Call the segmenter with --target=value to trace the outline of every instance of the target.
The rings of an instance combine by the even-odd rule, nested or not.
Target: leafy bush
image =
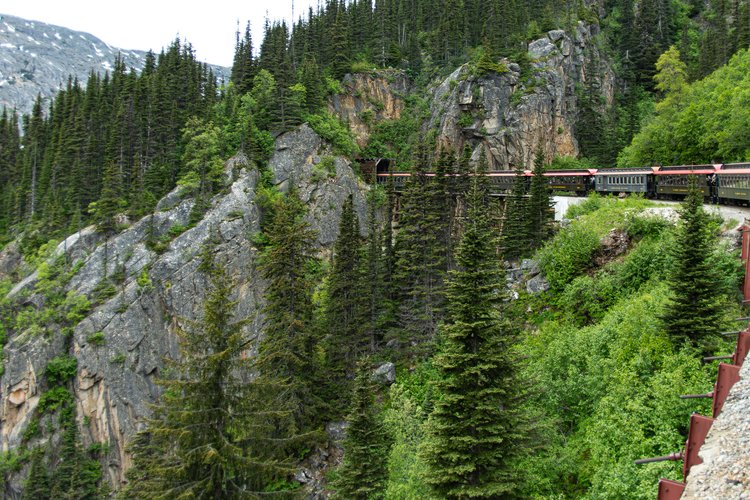
[[[584,215],[594,212],[603,206],[603,199],[597,192],[593,192],[588,195],[586,200],[579,204],[570,206],[565,214],[565,218],[570,219],[575,219]]]
[[[313,165],[313,171],[311,180],[314,182],[319,182],[328,178],[334,178],[336,175],[336,167],[335,158],[331,156],[324,156],[319,163]]]
[[[63,308],[66,312],[65,316],[70,326],[75,326],[86,317],[91,308],[91,305],[88,299],[83,295],[78,295],[73,291],[69,291],[63,304]]]
[[[600,240],[598,236],[582,224],[575,222],[568,228],[562,231],[551,241],[540,250],[538,255],[541,266],[549,282],[551,290],[559,292],[575,277],[585,272],[592,264],[591,260],[594,253],[600,246]]]
[[[592,161],[586,158],[578,158],[571,156],[555,156],[549,166],[549,170],[567,170],[590,169],[597,169],[601,167]],[[558,129],[558,134],[563,132],[563,130]]]
[[[76,376],[77,372],[77,359],[74,357],[65,355],[61,355],[54,358],[49,361],[45,369],[45,375],[48,385],[61,385],[65,383]]]
[[[97,331],[87,336],[87,342],[92,345],[98,347],[104,345],[106,339],[104,333],[101,331]]]
[[[645,237],[656,236],[673,225],[666,219],[657,215],[652,215],[644,216],[640,214],[628,213],[626,216],[624,228],[630,237],[636,239],[640,239]]]
[[[172,238],[175,238],[185,232],[188,228],[187,226],[180,224],[173,224],[166,233]]]
[[[431,381],[437,373],[427,364],[422,364],[412,373],[405,376],[399,376],[399,382],[391,386],[389,395],[390,399],[388,407],[383,414],[384,421],[386,428],[393,439],[393,443],[388,460],[388,480],[386,485],[385,498],[431,498],[431,492],[423,480],[423,475],[426,470],[426,465],[419,456],[419,450],[424,434],[423,426],[431,407]]]
[[[339,153],[348,157],[352,158],[359,153],[359,148],[354,140],[348,127],[342,123],[333,115],[328,113],[307,116],[307,121],[312,129],[321,137],[332,144],[335,150]]]
[[[376,69],[375,65],[367,61],[361,60],[355,60],[351,65],[351,73],[371,73]]]
[[[119,352],[110,358],[110,362],[114,364],[121,364],[125,362],[126,360],[126,355],[123,353]]]
[[[42,394],[37,407],[40,413],[53,412],[66,403],[72,403],[73,399],[72,395],[68,389],[59,385]]]
[[[141,271],[136,280],[138,286],[140,291],[143,292],[149,291],[153,289],[153,285],[152,281],[150,277],[149,270],[148,266],[145,266]]]
[[[344,91],[342,86],[340,82],[333,78],[329,77],[325,77],[325,84],[326,90],[329,95],[335,95],[342,94]]]

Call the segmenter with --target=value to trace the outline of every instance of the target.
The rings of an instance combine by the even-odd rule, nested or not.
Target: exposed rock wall
[[[544,37],[529,44],[530,75],[522,74],[522,68],[516,63],[504,61],[507,71],[501,74],[493,73],[481,77],[473,76],[470,64],[460,67],[434,89],[432,115],[425,130],[437,130],[437,147],[447,147],[455,151],[462,150],[467,143],[472,147],[474,160],[478,159],[481,149],[485,149],[492,170],[512,169],[516,167],[531,168],[536,150],[541,147],[548,159],[558,155],[577,155],[579,151],[575,135],[575,127],[578,114],[577,95],[581,87],[589,83],[600,90],[604,102],[611,104],[614,97],[615,75],[592,41],[598,28],[580,22],[573,34],[559,30],[551,31]]]
[[[381,70],[376,72],[349,74],[343,79],[344,92],[333,96],[329,103],[329,110],[348,124],[359,146],[364,147],[367,143],[372,125],[383,120],[396,120],[400,118],[404,107],[403,98],[409,90],[409,83],[405,74],[398,70]]]
[[[125,445],[149,410],[148,406],[159,392],[154,380],[165,358],[178,355],[175,328],[201,317],[206,279],[197,269],[202,246],[210,238],[218,242],[215,247],[216,258],[224,264],[236,283],[237,317],[252,319],[246,326],[248,336],[261,332],[264,282],[258,276],[257,262],[258,254],[252,243],[252,235],[260,230],[262,211],[255,200],[260,174],[241,157],[233,159],[227,167],[228,175],[237,174],[227,191],[215,198],[203,220],[171,241],[163,253],[158,253],[145,245],[150,233],[159,238],[175,226],[187,224],[193,203],[191,199],[181,200],[178,192],[171,193],[159,205],[162,209],[112,238],[104,239],[91,228],[71,236],[57,247],[56,252],[83,259],[83,265],[66,287],[80,294],[91,294],[106,272],[109,276],[119,268],[124,269],[125,278],[116,295],[97,307],[75,327],[71,349],[79,362],[74,386],[78,422],[84,446],[94,443],[108,443],[105,474],[116,488],[121,483],[130,461]],[[318,245],[322,252],[334,242],[342,205],[349,195],[353,195],[357,212],[364,228],[365,190],[345,159],[335,156],[336,174],[319,181],[314,168],[322,155],[333,155],[330,149],[308,126],[304,125],[297,130],[281,136],[276,143],[277,150],[270,163],[275,183],[284,191],[294,184],[310,209],[308,218],[318,235]],[[65,343],[58,331],[49,335],[10,339],[5,349],[5,372],[0,380],[0,449],[7,450],[17,448],[39,402],[43,372],[50,359],[66,351]],[[18,297],[33,293],[36,276],[33,272],[12,290],[11,294]],[[20,475],[6,487],[6,496],[17,497],[21,488]],[[95,332],[103,332],[105,341],[101,346],[87,340]],[[145,269],[151,283],[137,282]],[[38,438],[29,445],[40,444]]]

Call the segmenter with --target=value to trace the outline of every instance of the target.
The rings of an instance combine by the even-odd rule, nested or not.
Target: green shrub
[[[42,394],[37,407],[40,413],[53,412],[65,403],[72,403],[73,397],[69,390],[66,388],[61,386],[57,386]]]
[[[336,167],[335,158],[331,156],[324,156],[319,163],[313,165],[313,171],[311,180],[314,182],[319,182],[328,178],[335,178],[336,174]]]
[[[341,83],[337,80],[330,77],[325,77],[325,84],[326,90],[329,95],[335,95],[342,94],[344,91]]]
[[[600,248],[600,238],[588,228],[575,221],[569,228],[562,231],[539,251],[539,258],[541,266],[549,282],[551,290],[558,292],[562,291],[571,280],[591,267],[593,254]]]
[[[98,347],[104,345],[106,339],[104,333],[101,331],[97,331],[87,336],[87,342],[92,345]]]
[[[95,303],[100,304],[117,294],[117,289],[114,284],[113,284],[106,279],[104,279],[97,284],[92,292],[92,297]]]
[[[23,442],[27,442],[36,437],[40,435],[39,418],[33,418],[24,431],[22,437]]]
[[[125,362],[126,360],[126,356],[124,353],[118,352],[110,359],[110,362],[114,364],[121,364]]]
[[[153,284],[149,272],[149,267],[145,265],[136,279],[136,281],[140,291],[143,292],[149,291],[153,289]]]
[[[339,153],[348,157],[352,158],[359,153],[359,149],[351,134],[350,129],[330,113],[308,115],[307,121],[313,130],[324,139],[332,144],[335,150]]]
[[[601,167],[592,161],[586,158],[578,158],[571,156],[555,156],[549,166],[549,170],[568,170],[591,169],[597,169]],[[560,127],[556,133],[560,134],[565,130]]]
[[[180,224],[173,224],[169,229],[167,233],[171,238],[175,238],[185,232],[188,228],[187,226]]]
[[[351,68],[351,73],[363,73],[367,74],[372,72],[376,69],[375,65],[367,61],[361,60],[357,60],[352,63]]]
[[[638,239],[656,236],[673,225],[666,219],[657,215],[651,215],[645,216],[635,213],[627,213],[624,228],[631,238]]]
[[[61,355],[54,358],[49,361],[45,369],[45,377],[49,386],[65,384],[68,381],[76,376],[77,372],[77,359],[74,357],[65,355]]]
[[[466,128],[470,127],[475,123],[475,119],[471,112],[465,111],[463,110],[457,123],[461,128]]]
[[[588,196],[586,200],[579,204],[570,206],[565,214],[565,218],[570,219],[574,219],[593,212],[599,209],[603,206],[602,196],[595,192],[591,192]]]
[[[75,326],[83,320],[91,309],[91,305],[88,299],[83,295],[78,295],[73,291],[69,291],[63,304],[63,309],[66,311],[65,316],[70,326]]]
[[[374,119],[375,113],[372,109],[364,109],[359,115],[359,116],[363,123],[370,125]]]

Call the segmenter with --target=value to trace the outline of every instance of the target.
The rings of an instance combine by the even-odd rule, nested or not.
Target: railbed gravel
[[[713,424],[699,454],[704,463],[692,467],[682,499],[720,500],[731,499],[750,499],[750,357],[744,364],[740,372],[741,379],[733,386],[720,414]]]

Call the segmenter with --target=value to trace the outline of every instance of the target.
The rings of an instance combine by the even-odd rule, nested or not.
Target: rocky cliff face
[[[424,134],[437,133],[437,150],[444,146],[458,152],[468,144],[473,151],[473,161],[477,160],[482,149],[486,151],[491,169],[532,168],[535,152],[540,146],[549,160],[555,156],[578,156],[579,150],[576,135],[580,110],[579,97],[586,87],[593,88],[601,96],[602,112],[613,103],[616,81],[615,74],[605,55],[601,53],[594,42],[599,26],[580,22],[572,33],[556,29],[528,45],[528,62],[523,65],[504,59],[499,66],[505,70],[478,76],[473,64],[462,65],[444,80],[436,83],[430,92],[430,116],[423,126]],[[373,124],[383,120],[398,120],[404,111],[404,95],[415,90],[402,72],[390,70],[363,74],[347,75],[344,80],[344,92],[331,98],[328,109],[347,123],[361,147],[366,145]],[[597,8],[597,2],[586,3],[590,8]]]
[[[66,85],[69,75],[85,84],[89,74],[92,70],[101,74],[112,69],[116,55],[120,54],[126,66],[138,69],[143,68],[145,52],[112,47],[91,34],[75,31],[62,27],[6,15],[0,15],[0,107],[14,108],[22,114],[30,113],[37,95],[41,95],[47,105],[53,96]],[[228,80],[229,69],[212,65],[216,77]],[[158,52],[158,47],[153,49]]]
[[[500,170],[518,167],[532,168],[535,153],[540,146],[549,160],[556,155],[576,156],[579,152],[574,130],[578,115],[577,94],[584,85],[592,84],[599,89],[605,103],[612,104],[616,77],[592,42],[598,28],[580,22],[573,34],[556,29],[528,45],[529,67],[523,68],[518,64],[504,60],[505,72],[474,76],[470,64],[460,67],[434,89],[432,114],[426,128],[437,130],[438,147],[448,147],[458,152],[468,143],[473,150],[473,159],[477,159],[482,148],[486,150],[491,169]]]
[[[150,234],[158,238],[187,223],[194,200],[181,198],[177,190],[161,200],[158,211],[108,240],[91,227],[73,235],[57,247],[55,254],[66,254],[70,261],[82,261],[66,288],[90,297],[104,276],[120,271],[124,276],[116,294],[95,308],[73,329],[71,353],[79,360],[74,386],[77,419],[84,446],[94,443],[108,443],[104,474],[116,488],[122,482],[130,461],[125,445],[159,391],[154,382],[164,358],[178,355],[175,328],[201,316],[206,281],[198,270],[200,247],[210,238],[218,242],[214,252],[236,281],[237,317],[253,318],[246,327],[250,336],[261,331],[264,282],[257,275],[257,251],[250,236],[259,231],[262,212],[255,198],[260,174],[240,155],[227,163],[227,175],[235,177],[225,193],[214,198],[210,210],[199,224],[175,237],[161,254],[146,245]],[[333,156],[336,173],[321,180],[315,168],[322,155],[332,155],[329,147],[306,125],[279,138],[270,165],[276,185],[283,191],[295,184],[309,209],[308,219],[318,234],[318,245],[322,252],[335,241],[341,208],[347,196],[353,195],[357,212],[363,220],[365,210],[364,189],[344,158]],[[61,334],[54,331],[44,335],[15,335],[5,347],[5,371],[0,380],[0,446],[3,451],[19,448],[42,394],[42,375],[49,360],[68,350]],[[39,273],[30,273],[15,286],[9,295],[28,304],[43,304],[44,300],[34,289]],[[19,474],[6,485],[6,497],[18,497],[21,487]],[[94,332],[103,332],[104,342],[91,341]],[[39,444],[50,437],[36,438],[28,446]],[[14,258],[8,251],[5,261]]]
[[[399,119],[404,108],[403,98],[411,88],[406,75],[400,70],[382,70],[371,73],[359,73],[346,75],[342,82],[344,89],[343,93],[334,95],[329,102],[329,110],[349,125],[359,146],[364,147],[367,143],[372,125],[383,120],[395,120]]]

